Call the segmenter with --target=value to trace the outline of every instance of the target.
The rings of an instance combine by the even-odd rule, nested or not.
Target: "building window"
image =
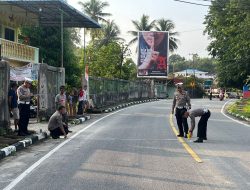
[[[14,43],[15,39],[15,31],[14,30],[9,28],[5,28],[5,38],[6,40],[13,41]]]

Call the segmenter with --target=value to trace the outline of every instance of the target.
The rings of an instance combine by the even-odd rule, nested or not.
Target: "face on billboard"
[[[149,46],[150,47],[152,47],[150,48],[154,47],[154,33],[152,32],[146,32],[142,34],[143,37],[145,41]]]

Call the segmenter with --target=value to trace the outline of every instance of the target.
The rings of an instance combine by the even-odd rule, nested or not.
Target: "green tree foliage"
[[[134,78],[134,72],[136,68],[135,65],[131,59],[125,59],[125,60],[124,64],[121,59],[122,48],[120,44],[115,42],[111,42],[106,45],[104,45],[97,49],[94,45],[90,45],[87,47],[86,54],[86,59],[89,65],[89,75],[91,76],[108,78],[113,79],[115,78],[128,79]]]
[[[59,27],[29,27],[25,28],[20,28],[20,40],[28,37],[31,46],[38,47],[39,49],[39,58],[40,58],[39,62],[43,62],[56,67],[60,67],[61,63],[61,31]],[[80,84],[80,77],[82,72],[78,63],[80,58],[75,54],[76,46],[75,44],[79,43],[78,31],[74,29],[64,29],[64,42],[63,40],[64,48],[64,63],[66,79],[66,83],[70,85]]]
[[[194,60],[187,60],[183,57],[177,54],[174,54],[169,57],[170,66],[169,64],[169,69],[170,73],[174,71],[175,72],[181,71],[187,69],[194,68],[202,71],[207,72],[210,74],[215,74],[216,72],[216,67],[217,63],[215,59],[211,58],[205,58],[195,57],[194,62],[192,61]]]
[[[127,58],[122,66],[122,71],[121,78],[125,80],[136,80],[137,78],[137,69],[136,65],[132,59],[131,58]]]
[[[205,19],[206,28],[205,32],[209,35],[212,40],[208,48],[210,54],[217,58],[218,62],[218,66],[217,67],[219,82],[221,86],[232,87],[241,87],[244,81],[250,73],[250,8],[250,0],[213,0],[208,14]]]
[[[136,30],[134,31],[129,31],[130,34],[134,37],[129,43],[129,44],[133,44],[137,42],[138,40],[138,31],[151,31],[155,26],[155,20],[151,21],[149,20],[149,16],[143,14],[140,20],[139,21],[135,20],[132,20],[132,22]]]
[[[107,20],[104,18],[110,16],[112,15],[109,13],[105,13],[104,10],[106,8],[110,5],[109,4],[108,2],[104,2],[97,0],[90,0],[86,2],[84,2],[78,1],[79,5],[81,5],[82,9],[82,11],[92,18],[94,20],[97,22],[100,22],[107,23]],[[90,33],[92,41],[96,39],[97,37],[101,35],[101,30],[99,29],[90,29],[88,30]]]
[[[174,32],[175,26],[172,20],[162,18],[162,19],[150,21],[150,20],[149,16],[143,14],[139,21],[135,20],[132,20],[132,22],[136,30],[134,31],[129,31],[130,34],[134,37],[129,43],[129,44],[133,44],[137,42],[138,40],[138,32],[141,31],[153,31],[154,29],[157,31],[169,31],[169,48],[172,52],[178,48],[177,42],[178,44],[179,40],[175,37],[178,36],[178,32]]]
[[[156,25],[155,27],[156,31],[168,31],[169,33],[169,50],[172,52],[177,49],[178,49],[178,44],[177,44],[179,40],[175,37],[179,35],[177,31],[176,33],[175,30],[174,32],[175,26],[172,20],[161,18],[163,19],[160,19],[156,21]]]
[[[103,24],[102,27],[101,31],[101,35],[100,35],[98,40],[96,40],[96,41],[99,47],[100,46],[107,45],[112,42],[124,41],[123,39],[119,37],[120,33],[121,33],[119,28],[115,23],[113,20],[112,21],[108,21],[108,22]]]
[[[103,11],[107,6],[108,8],[109,4],[108,2],[104,2],[97,0],[90,0],[86,2],[83,2],[79,1],[79,5],[83,6],[82,7],[82,10],[87,14],[94,20],[98,22],[100,21],[107,22],[105,18],[103,17],[111,16],[111,14],[109,13],[104,13]]]

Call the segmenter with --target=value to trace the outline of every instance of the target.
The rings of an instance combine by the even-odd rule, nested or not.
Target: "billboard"
[[[137,77],[158,78],[166,78],[167,76],[168,67],[169,37],[169,33],[167,32],[160,32],[144,31],[140,31],[138,34],[138,43],[139,41],[138,50],[137,72]]]

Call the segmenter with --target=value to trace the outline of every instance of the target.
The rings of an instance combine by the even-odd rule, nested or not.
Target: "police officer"
[[[30,134],[28,131],[28,126],[30,114],[30,102],[31,98],[33,95],[30,91],[31,84],[31,80],[25,80],[23,84],[17,90],[18,101],[19,113],[20,111],[19,128],[18,135],[21,136],[29,135]]]
[[[198,127],[197,134],[198,139],[193,142],[198,143],[203,143],[203,140],[207,140],[207,123],[209,118],[211,114],[209,110],[205,108],[204,109],[200,108],[199,109],[195,109],[190,111],[182,111],[181,115],[185,118],[186,118],[190,117],[191,121],[191,126],[189,132],[191,135],[192,136],[194,128],[195,128],[195,117],[200,117],[200,119],[198,123]]]
[[[177,86],[177,90],[174,94],[172,109],[172,114],[174,114],[174,110],[175,110],[175,114],[179,131],[178,137],[183,137],[187,138],[188,131],[188,127],[187,118],[182,117],[181,113],[183,110],[187,111],[187,106],[190,110],[191,109],[190,98],[187,92],[183,90],[181,85],[179,85]],[[184,132],[183,130],[184,127]],[[185,135],[184,133],[185,131]]]

